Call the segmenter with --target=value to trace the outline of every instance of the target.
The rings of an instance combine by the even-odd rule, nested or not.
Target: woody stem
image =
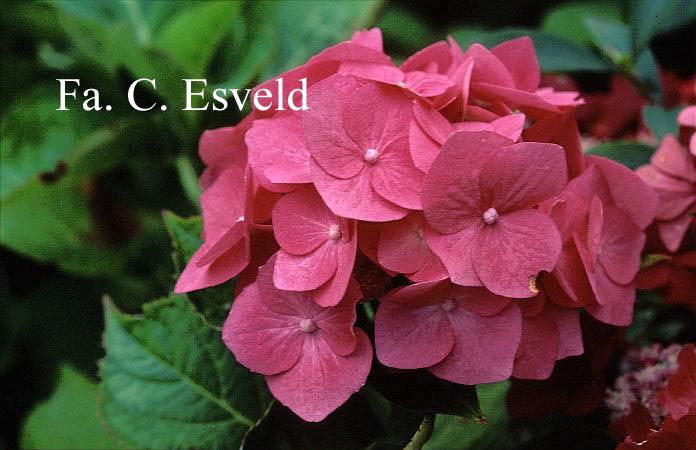
[[[424,418],[419,428],[414,435],[411,440],[405,448],[404,446],[404,450],[418,450],[422,449],[425,444],[431,436],[434,428],[435,418],[435,414],[427,414]]]

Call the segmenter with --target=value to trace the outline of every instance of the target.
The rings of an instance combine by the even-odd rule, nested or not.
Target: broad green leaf
[[[650,96],[656,104],[661,102],[661,82],[659,76],[658,66],[651,49],[646,47],[638,56],[636,60],[634,70],[635,76],[640,84],[644,93]]]
[[[663,32],[677,28],[696,18],[696,3],[692,0],[635,0],[631,2],[630,22],[632,33],[632,41],[633,47],[636,52],[647,46],[651,39],[655,36]]]
[[[632,55],[631,38],[631,33],[628,26],[616,20],[609,19],[604,17],[590,16],[583,20],[589,32],[594,45],[616,65],[622,65],[629,61]]]
[[[180,274],[188,261],[197,250],[203,242],[201,238],[202,222],[200,216],[182,218],[171,212],[165,211],[163,215],[164,222],[172,242],[174,263],[177,270],[176,277]],[[189,293],[188,296],[204,316],[208,323],[216,327],[221,327],[226,319],[234,297],[235,279],[234,279],[220,285]]]
[[[678,136],[679,127],[677,122],[677,118],[682,108],[679,107],[669,110],[664,109],[656,105],[646,105],[643,109],[643,118],[646,124],[656,139],[658,143],[661,142],[665,135],[669,133]]]
[[[588,154],[593,155],[603,156],[618,162],[632,169],[636,169],[642,165],[649,163],[651,157],[655,150],[654,147],[641,143],[625,141],[615,141],[601,144],[587,151]]]
[[[502,42],[522,36],[530,36],[533,40],[535,49],[542,71],[549,72],[607,72],[612,68],[605,60],[598,56],[588,47],[580,45],[547,32],[525,29],[505,29],[497,31],[487,32],[475,29],[464,29],[452,33],[455,38],[465,48],[473,42],[479,42],[490,48]]]
[[[510,383],[506,382],[491,384],[476,385],[476,391],[481,405],[481,409],[485,419],[472,422],[456,416],[438,414],[433,434],[424,447],[425,450],[456,450],[492,448],[508,448],[510,443],[506,441],[508,437],[505,430],[508,420],[505,400]]]
[[[117,443],[110,437],[102,426],[97,415],[96,398],[97,385],[69,365],[65,365],[60,368],[58,382],[55,390],[49,399],[35,407],[24,423],[21,435],[21,442],[22,448],[31,449],[112,449],[117,447]]]
[[[295,66],[301,65],[311,56],[332,45],[349,38],[354,31],[370,26],[374,21],[383,1],[379,0],[350,0],[338,2],[319,2],[308,0],[278,2],[258,1],[252,5],[269,15],[268,27],[274,32],[277,51],[273,59],[264,71],[264,78],[269,78]]]
[[[269,403],[269,396],[261,379],[236,363],[232,355],[223,344],[220,334],[207,326],[186,298],[170,297],[143,305],[143,316],[128,315],[119,311],[107,300],[104,305],[106,325],[104,340],[106,355],[99,366],[102,380],[100,410],[114,434],[130,446],[149,448],[237,448],[246,433],[262,415]]]
[[[544,31],[551,33],[579,44],[587,44],[592,42],[591,36],[584,23],[584,18],[590,14],[596,15],[608,18],[620,19],[621,13],[618,3],[613,1],[587,1],[575,3],[562,4],[551,9],[543,19],[541,29]]]
[[[209,2],[199,3],[183,10],[169,20],[159,34],[154,44],[169,54],[192,76],[196,78],[202,78],[206,68],[219,44],[228,33],[234,33],[233,25],[235,17],[239,17],[242,1],[223,1],[221,2]]]

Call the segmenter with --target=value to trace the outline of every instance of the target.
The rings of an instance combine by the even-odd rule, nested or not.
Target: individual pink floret
[[[371,366],[372,356],[372,347],[366,334],[353,326],[356,318],[355,305],[360,296],[356,285],[352,285],[345,297],[337,306],[325,308],[317,305],[307,293],[278,290],[273,283],[274,256],[259,271],[256,282],[246,287],[233,304],[223,328],[223,340],[238,362],[255,372],[265,375],[268,386],[273,396],[306,421],[319,422],[341,405],[364,385]]]
[[[518,308],[510,299],[497,296],[483,288],[458,286],[446,281],[415,284],[390,292],[381,301],[375,320],[375,341],[377,358],[386,366],[404,369],[426,368],[438,377],[461,384],[490,383],[506,379],[511,375],[516,351],[520,340],[521,326],[521,316]]]
[[[311,295],[320,306],[335,306],[343,297],[350,281],[357,250],[357,235],[355,221],[338,217],[331,212],[313,187],[308,185],[300,188],[282,197],[275,206],[272,217],[275,237],[281,248],[277,255],[274,272],[274,284],[279,289],[297,291],[311,291]]]
[[[410,155],[408,136],[408,126],[413,115],[411,100],[403,94],[399,88],[372,82],[365,84],[355,77],[347,75],[335,75],[313,86],[308,95],[309,110],[305,112],[304,123],[307,143],[312,159],[310,163],[312,179],[317,189],[330,209],[338,216],[362,220],[377,221],[395,220],[404,217],[410,209],[421,209],[420,191],[424,174],[415,167]]]
[[[555,266],[561,250],[561,241],[558,229],[549,216],[534,208],[542,201],[559,193],[567,182],[564,153],[560,145],[528,142],[515,144],[507,138],[492,132],[455,132],[448,138],[425,180],[423,190],[424,214],[434,232],[426,233],[428,244],[441,259],[454,283],[471,286],[482,285],[497,294],[517,298],[534,296],[533,280],[541,270],[551,271]]]

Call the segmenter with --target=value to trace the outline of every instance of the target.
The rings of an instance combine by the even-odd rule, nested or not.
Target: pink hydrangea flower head
[[[446,281],[413,284],[391,292],[382,299],[375,320],[375,345],[378,359],[387,366],[404,369],[426,368],[438,377],[461,384],[474,384],[495,382],[507,379],[512,373],[515,354],[520,340],[521,318],[519,308],[507,298],[497,296],[483,288],[458,286]]]
[[[279,289],[297,291],[309,291],[318,304],[324,306],[335,306],[343,297],[348,287],[355,260],[357,248],[357,235],[355,221],[338,217],[329,210],[313,187],[307,185],[283,196],[278,202],[273,210],[274,233],[280,247],[274,267],[274,284]]]
[[[636,172],[646,184],[654,189],[660,200],[656,218],[661,239],[669,251],[673,252],[677,251],[688,229],[694,220],[692,216],[696,211],[696,158],[671,135],[667,135],[656,152],[652,156],[650,164],[639,167]]]
[[[425,180],[423,190],[424,214],[434,232],[426,234],[428,244],[441,259],[448,271],[453,282],[462,285],[483,285],[494,293],[511,297],[533,297],[537,293],[529,285],[541,270],[552,271],[561,251],[561,241],[558,229],[549,216],[534,208],[542,201],[559,193],[567,182],[565,160],[563,150],[559,145],[530,142],[515,144],[505,137],[492,132],[455,132],[448,138]]]
[[[313,182],[329,208],[336,214],[342,217],[373,221],[384,221],[400,219],[406,215],[409,209],[421,209],[420,191],[424,174],[415,167],[410,155],[408,139],[408,127],[413,114],[411,101],[396,88],[373,82],[365,84],[355,77],[347,75],[335,75],[315,85],[308,93],[309,110],[305,112],[304,121],[306,139],[312,159],[310,163]]]
[[[240,296],[234,302],[223,328],[223,340],[239,362],[253,371],[264,375],[271,393],[281,402],[306,421],[321,421],[363,386],[370,370],[372,358],[372,348],[368,338],[363,331],[353,326],[356,316],[355,305],[360,296],[356,285],[352,285],[345,297],[337,306],[325,308],[317,305],[311,297],[305,293],[278,290],[273,283],[274,256],[259,271],[256,282],[246,287]]]

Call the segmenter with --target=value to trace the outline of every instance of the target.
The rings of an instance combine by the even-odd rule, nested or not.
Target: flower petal
[[[452,282],[464,286],[482,286],[481,281],[475,270],[472,259],[471,249],[481,227],[477,225],[473,225],[456,233],[450,234],[441,234],[433,230],[429,227],[426,227],[425,232],[426,240],[432,251],[438,256],[450,275]]]
[[[434,375],[452,382],[471,385],[501,381],[509,378],[512,373],[515,354],[520,340],[521,332],[521,316],[518,306],[511,304],[497,315],[489,317],[482,317],[462,307],[458,307],[451,311],[448,316],[455,334],[455,344],[450,354],[441,362],[429,368]]]
[[[415,167],[410,155],[408,138],[404,136],[389,143],[380,154],[379,159],[375,165],[368,169],[372,186],[379,195],[397,205],[406,208],[417,210],[422,209],[421,198],[421,191],[424,177],[424,173]]]
[[[342,179],[334,177],[324,171],[313,159],[310,163],[313,181],[322,198],[334,214],[342,217],[370,221],[381,222],[399,219],[407,215],[408,209],[403,208],[381,197],[372,187],[370,183],[368,170],[364,167],[355,177],[348,179]]]
[[[294,366],[287,371],[265,377],[272,395],[304,420],[311,422],[319,422],[340,406],[364,385],[370,370],[372,359],[372,347],[366,334],[361,329],[355,329],[358,344],[355,351],[347,356],[337,356],[322,339],[312,336],[305,339],[301,355]]]
[[[543,270],[551,272],[557,263],[561,249],[561,242],[559,232],[552,220],[546,215],[536,210],[521,210],[502,215],[494,225],[483,226],[477,236],[472,249],[473,264],[477,274],[486,288],[499,295],[517,298],[532,298],[537,293],[530,285],[530,280]]]
[[[283,184],[298,184],[311,182],[309,167],[309,161],[310,155],[305,142],[302,114],[298,113],[294,113],[282,116],[277,116],[271,119],[264,119],[256,120],[244,137],[249,150],[249,162],[255,173],[261,174],[272,183]]]
[[[277,289],[295,291],[307,291],[315,289],[327,282],[336,273],[338,257],[338,245],[332,241],[327,241],[317,249],[305,255],[295,255],[288,253],[281,249],[278,253],[274,269],[274,283]]]

